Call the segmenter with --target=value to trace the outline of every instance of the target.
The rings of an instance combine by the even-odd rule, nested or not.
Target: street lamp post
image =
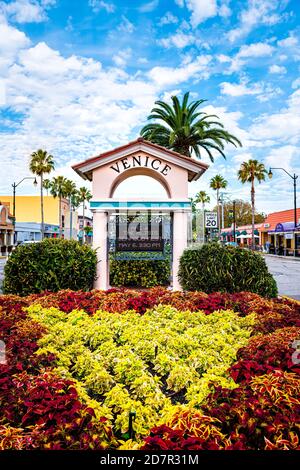
[[[36,186],[37,185],[37,181],[35,177],[24,177],[22,180],[17,183],[14,182],[12,185],[13,191],[13,219],[14,237],[14,246],[16,243],[16,233],[15,229],[16,223],[16,189],[24,180],[28,179],[32,179],[34,180],[33,184]]]
[[[293,175],[283,168],[279,167],[274,167],[269,169],[268,175],[271,179],[273,175],[272,170],[281,170],[285,172],[293,181],[294,197],[294,257],[296,254],[296,236],[297,216],[297,180],[298,176],[294,173]]]
[[[233,204],[233,238],[235,244],[236,241],[236,202],[234,199]]]

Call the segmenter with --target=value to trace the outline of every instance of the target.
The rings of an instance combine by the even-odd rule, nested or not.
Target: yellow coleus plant
[[[56,370],[61,376],[74,379],[81,399],[94,408],[97,415],[107,417],[112,424],[116,433],[120,438],[128,432],[128,417],[130,412],[134,411],[136,416],[133,426],[135,433],[135,441],[139,441],[152,427],[161,423],[164,416],[172,414],[178,405],[199,408],[210,392],[214,384],[230,388],[236,387],[226,371],[236,359],[236,351],[247,344],[255,318],[255,314],[241,317],[231,310],[220,311],[207,315],[202,312],[179,311],[169,306],[159,306],[140,315],[133,311],[114,313],[99,311],[93,316],[78,310],[65,314],[54,308],[43,308],[37,304],[28,308],[30,317],[47,328],[47,332],[40,340],[38,354],[51,352],[57,356]]]

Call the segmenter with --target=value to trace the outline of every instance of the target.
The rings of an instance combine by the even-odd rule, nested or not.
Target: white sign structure
[[[172,228],[172,284],[173,290],[181,290],[178,275],[180,257],[187,246],[188,240],[188,216],[191,210],[191,205],[188,196],[188,182],[197,180],[208,168],[207,164],[185,156],[140,138],[134,141],[74,165],[73,169],[82,177],[92,182],[92,188],[93,198],[90,202],[90,207],[93,213],[93,245],[97,252],[97,277],[94,288],[105,290],[109,289],[109,253],[108,249],[109,233],[107,229],[110,218],[119,213],[124,214],[127,219],[132,212],[139,212],[149,214],[160,212],[171,214],[173,219]],[[135,197],[128,199],[121,199],[115,196],[116,189],[126,180],[135,176],[147,176],[157,181],[164,190],[164,196],[159,199],[155,198],[143,199],[138,189]],[[129,245],[118,246],[124,251]],[[140,247],[135,245],[134,252]],[[134,238],[130,237],[131,244]],[[152,247],[148,246],[146,252]]]
[[[218,217],[217,212],[205,212],[205,228],[218,228]]]

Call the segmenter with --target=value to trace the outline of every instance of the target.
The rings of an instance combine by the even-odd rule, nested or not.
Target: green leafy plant
[[[112,259],[110,265],[110,281],[112,286],[129,286],[134,287],[138,286],[147,288],[159,285],[164,285],[168,284],[170,275],[170,265],[168,260],[157,260],[153,261],[149,260],[116,260]]]
[[[185,250],[180,260],[179,279],[184,290],[198,290],[210,293],[216,291],[230,292],[231,293],[244,291],[248,291],[256,293],[266,297],[276,297],[278,293],[276,283],[272,275],[268,271],[265,261],[261,255],[248,250],[232,247],[225,247],[215,243],[208,243],[199,248]]]
[[[13,252],[5,266],[5,275],[3,287],[5,293],[24,295],[41,292],[47,290],[55,292],[61,289],[69,288],[75,290],[88,290],[92,288],[96,270],[96,254],[92,249],[86,246],[82,246],[77,242],[72,240],[46,239],[41,242],[20,246]]]

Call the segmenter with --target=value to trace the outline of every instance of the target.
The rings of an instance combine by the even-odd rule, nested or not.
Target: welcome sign
[[[170,171],[171,171],[172,167],[164,162],[160,159],[146,155],[144,156],[137,156],[125,157],[115,162],[110,167],[112,170],[119,174],[122,172],[132,168],[143,168],[141,167],[152,169],[160,173],[164,176],[167,176]]]

